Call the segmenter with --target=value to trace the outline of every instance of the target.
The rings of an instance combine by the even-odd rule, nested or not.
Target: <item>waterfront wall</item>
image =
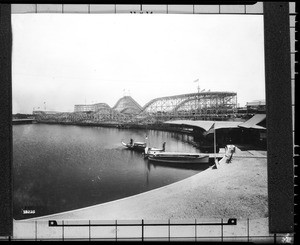
[[[38,122],[34,119],[13,119],[12,122],[13,125],[28,124],[36,123]]]

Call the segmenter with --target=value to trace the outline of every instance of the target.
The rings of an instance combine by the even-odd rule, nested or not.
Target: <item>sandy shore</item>
[[[251,218],[249,219],[264,218],[268,216],[267,179],[267,163],[266,152],[259,152],[255,151],[247,152],[243,152],[238,150],[229,164],[223,162],[218,169],[209,169],[186,179],[164,187],[123,199],[77,210],[42,217],[30,220],[51,219],[71,219],[112,220],[110,219],[127,220],[144,219],[148,220],[157,219],[161,220],[172,219],[221,218],[227,218],[234,217],[240,219]]]

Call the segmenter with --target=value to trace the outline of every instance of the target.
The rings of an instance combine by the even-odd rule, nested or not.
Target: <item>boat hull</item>
[[[180,155],[173,155],[175,156],[169,155],[159,155],[155,154],[153,155],[149,155],[148,158],[151,161],[155,162],[172,163],[209,163],[209,155],[194,155],[190,156]]]

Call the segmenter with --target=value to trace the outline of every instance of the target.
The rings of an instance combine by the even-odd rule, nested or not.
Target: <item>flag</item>
[[[214,133],[215,129],[215,123],[213,123],[211,127],[210,126],[209,130],[203,133],[204,135],[205,136],[209,134]]]

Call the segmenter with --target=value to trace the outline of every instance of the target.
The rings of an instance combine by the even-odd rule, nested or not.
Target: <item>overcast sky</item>
[[[202,90],[237,92],[238,103],[243,106],[249,101],[265,99],[264,60],[263,17],[259,15],[203,15],[155,14],[149,15],[127,14],[12,14],[13,38],[13,63],[12,67],[13,105],[13,113],[32,113],[33,108],[73,112],[75,104],[107,103],[111,108],[123,95],[130,95],[142,106],[152,99],[158,97],[197,92],[198,84]],[[200,82],[193,82],[198,78]]]

